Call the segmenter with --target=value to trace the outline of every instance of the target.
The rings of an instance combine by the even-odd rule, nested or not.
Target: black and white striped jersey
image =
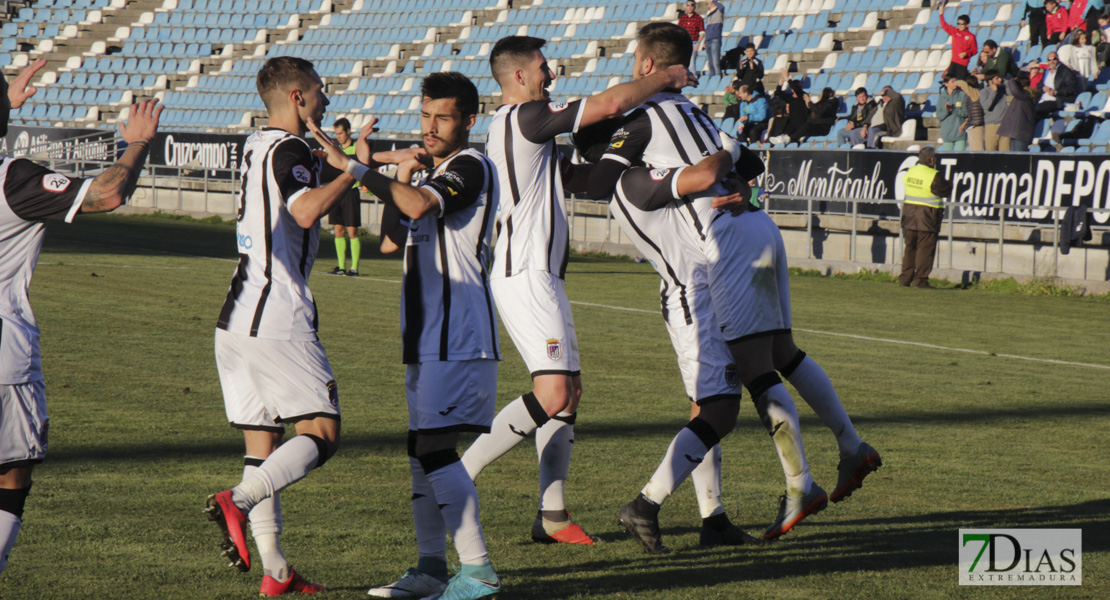
[[[498,182],[492,162],[480,152],[467,148],[447,159],[428,174],[421,186],[433,192],[440,201],[440,210],[417,220],[400,219],[408,228],[405,249],[401,312],[404,363],[409,364],[431,361],[456,361],[478,359],[500,359],[497,320],[486,269],[490,256],[490,247],[498,203]]]
[[[238,219],[236,229],[239,261],[216,326],[232,333],[277,340],[312,341],[317,339],[317,311],[307,281],[318,249],[319,235],[318,227],[302,228],[288,210],[301,195],[319,185],[320,165],[305,140],[284,130],[267,128],[251,135],[245,144],[241,170],[242,184],[238,196]]]
[[[496,167],[502,195],[498,220],[498,234],[491,276],[495,278],[507,277],[527,270],[549,272],[562,278],[565,274],[569,253],[569,230],[559,162],[561,157],[554,140],[558,134],[577,132],[585,102],[580,100],[567,103],[539,101],[501,106],[495,114],[489,128],[486,151]]]
[[[639,163],[652,169],[672,169],[693,165],[721,149],[718,126],[700,108],[680,93],[666,91],[658,94],[629,114],[622,127],[613,134],[610,144],[598,165],[598,171],[605,170],[607,161],[614,161],[626,168]],[[704,240],[706,229],[716,211],[712,207],[712,198],[725,194],[725,189],[718,185],[696,195],[686,196],[676,203],[683,215],[683,221],[698,238]]]
[[[0,272],[0,385],[20,384],[42,380],[39,330],[29,302],[29,287],[44,239],[46,219],[70,222],[78,212],[91,181],[72,178],[54,172],[27,160],[0,158]]]

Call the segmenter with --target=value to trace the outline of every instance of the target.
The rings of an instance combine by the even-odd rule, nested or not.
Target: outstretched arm
[[[697,79],[684,65],[673,65],[667,69],[637,80],[620,84],[585,100],[579,127],[585,127],[605,119],[619,116],[638,106],[665,89],[672,88],[679,89],[697,84]]]
[[[133,105],[130,109],[128,121],[119,125],[120,136],[128,145],[121,157],[92,181],[82,202],[81,213],[93,213],[111,211],[123,204],[133,193],[139,176],[148,154],[150,144],[155,136],[160,116],[164,109],[155,98]]]

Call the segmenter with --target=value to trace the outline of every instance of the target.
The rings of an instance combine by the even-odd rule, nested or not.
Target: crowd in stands
[[[941,151],[1027,151],[1036,137],[1038,121],[1050,119],[1052,139],[1057,142],[1084,129],[1067,132],[1061,113],[1074,105],[1082,93],[1093,88],[1103,68],[1110,67],[1110,9],[1104,0],[1026,0],[1021,27],[1028,27],[1031,42],[1057,46],[1039,59],[1020,67],[1011,51],[990,38],[979,45],[969,15],[959,15],[954,26],[945,20],[943,1],[936,4],[941,26],[951,39],[951,62],[942,76],[934,104],[939,133]],[[812,100],[800,81],[790,77],[789,68],[782,72],[777,86],[768,92],[764,85],[764,65],[754,44],[746,44],[733,80],[725,89],[725,121],[735,122],[735,135],[744,143],[759,146],[778,146],[826,135],[834,128],[840,147],[880,148],[883,136],[900,137],[906,118],[906,98],[888,85],[874,98],[863,86],[855,91],[855,101],[843,108],[833,89],[824,87],[818,100]]]

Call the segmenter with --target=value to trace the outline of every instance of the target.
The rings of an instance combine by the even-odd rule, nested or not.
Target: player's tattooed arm
[[[147,158],[149,147],[157,131],[158,122],[164,107],[158,104],[157,99],[137,103],[131,107],[128,121],[119,125],[120,136],[128,145],[120,158],[92,181],[82,202],[81,212],[90,213],[111,211],[123,204],[135,190],[139,176]]]

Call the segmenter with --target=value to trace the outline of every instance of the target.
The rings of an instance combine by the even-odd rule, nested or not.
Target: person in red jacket
[[[1067,33],[1061,43],[1068,44],[1073,43],[1074,37],[1081,31],[1087,31],[1087,23],[1085,17],[1087,10],[1088,0],[1073,0],[1069,6],[1067,23]]]
[[[978,53],[978,47],[975,35],[969,31],[970,19],[968,15],[958,15],[956,27],[951,26],[945,21],[943,9],[945,3],[939,3],[938,8],[942,29],[951,36],[952,48],[951,62],[945,74],[965,81],[968,75],[968,64],[971,58]]]
[[[1045,0],[1046,24],[1046,28],[1049,40],[1049,44],[1059,44],[1066,33],[1068,29],[1069,15],[1068,11],[1055,0]]]

